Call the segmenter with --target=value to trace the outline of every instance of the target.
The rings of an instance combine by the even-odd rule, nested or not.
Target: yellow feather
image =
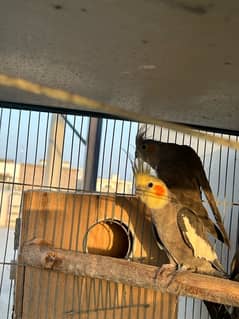
[[[140,198],[147,206],[148,208],[152,209],[156,209],[161,208],[167,204],[169,200],[168,192],[169,194],[169,192],[166,185],[162,181],[155,177],[151,175],[149,175],[142,173],[136,173],[135,175],[136,193]]]

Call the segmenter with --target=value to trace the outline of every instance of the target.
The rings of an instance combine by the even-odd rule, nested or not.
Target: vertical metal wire
[[[84,189],[90,191],[95,191],[96,189],[97,178],[99,159],[100,146],[100,142],[102,127],[102,120],[98,118],[91,118],[89,123],[88,140],[87,152],[86,163],[84,181]]]
[[[5,159],[4,169],[3,176],[3,183],[1,196],[1,200],[0,207],[2,207],[3,194],[4,190],[5,183],[4,182],[6,174],[6,168],[7,162],[6,160],[8,151],[9,141],[10,129],[11,115],[12,113],[10,109],[9,114],[8,126],[7,133],[6,142]],[[1,275],[0,286],[0,295],[1,295],[3,283],[4,272],[5,268],[6,259],[7,241],[7,237],[6,239],[4,251],[3,263]],[[7,232],[8,234],[9,230],[7,227]]]
[[[46,160],[47,148],[47,144],[49,128],[49,121],[50,115],[48,111],[47,116],[46,127],[44,137],[45,135],[44,142],[44,147],[43,160],[42,177],[40,183],[41,186],[46,186],[48,185],[44,185],[45,172]]]
[[[70,149],[70,162],[69,171],[67,185],[68,190],[70,187],[71,176],[72,170],[73,152],[75,137],[75,135],[73,131],[72,132],[71,146]],[[74,130],[75,128],[76,118],[74,115],[73,128]]]
[[[13,178],[13,182],[14,184],[16,177],[16,172],[17,160],[17,156],[19,144],[19,140],[20,124],[21,116],[21,112],[20,110],[19,115],[17,127],[17,132],[16,145],[15,158],[14,163]],[[7,238],[6,245],[6,249],[8,245],[10,226],[10,222],[11,218],[12,206],[14,193],[14,189],[15,187],[13,183],[10,199],[10,210],[8,228]],[[7,318],[9,317],[10,313],[10,301],[12,293],[12,280],[9,292],[8,306],[7,313]],[[15,260],[15,251],[13,251],[13,256],[12,260]]]
[[[30,131],[31,117],[31,113],[30,111],[28,121],[26,139],[26,147],[25,156],[24,165],[23,182],[22,180],[23,186],[23,190],[21,191],[24,191],[24,186],[26,182],[27,172],[27,161],[29,145]],[[42,272],[43,271],[40,271],[39,276],[39,288],[37,292],[34,292],[37,294],[38,292],[38,301],[40,298],[41,288],[41,284],[42,282],[40,276]],[[30,296],[33,292],[34,294],[33,283],[31,279],[32,277],[32,272],[30,272],[30,288],[29,286]],[[29,303],[26,307],[26,313],[30,314],[31,304]],[[34,228],[34,233],[36,233],[37,223],[38,225],[37,219],[35,219]],[[39,302],[38,304],[38,310],[39,308]]]
[[[231,202],[232,203],[230,208],[231,209],[227,211],[230,212],[230,218],[228,230],[230,238],[232,235],[233,228],[232,230],[233,223],[232,225],[234,205],[235,193],[236,175],[236,166],[237,160],[236,162],[237,156],[237,150],[232,150],[230,151],[234,153],[233,163],[233,167],[231,168],[232,172],[232,181],[231,179],[232,185],[232,190],[230,198],[228,198]],[[227,256],[227,270],[230,271],[230,265],[231,259],[230,252],[228,249]],[[237,242],[235,246],[235,250],[237,247]],[[238,139],[239,138],[235,139],[238,140]]]
[[[132,124],[130,121],[129,128],[129,133],[128,137],[129,136],[127,144],[126,153],[129,154],[130,143],[130,139],[132,128]],[[125,181],[127,178],[127,174],[128,166],[129,164],[130,166],[129,161],[126,161],[125,173],[123,178],[124,178]],[[124,186],[123,192],[125,193],[126,189],[125,183]]]
[[[39,147],[39,143],[40,131],[40,122],[41,114],[39,111],[38,114],[37,128],[36,141],[36,146],[34,160],[33,174],[32,179],[32,185],[36,184],[35,183],[36,166],[37,164],[37,155]]]
[[[79,183],[78,185],[79,178],[80,166],[80,162],[81,148],[82,144],[79,138],[78,150],[79,150],[77,158],[77,162],[76,167],[77,171],[76,178],[75,190],[78,190],[79,188]],[[80,130],[80,136],[84,135],[83,134],[83,117],[80,117],[81,121]],[[83,185],[81,185],[81,190],[83,187]]]
[[[5,267],[5,263],[6,263],[5,257],[6,253],[5,252],[7,246],[6,244],[4,251],[3,258],[3,262],[1,274],[0,287],[0,295],[1,295],[3,283],[3,279]],[[2,187],[1,198],[0,207],[2,207],[3,196],[4,192],[4,188],[5,184],[4,183],[6,172],[6,160],[5,161],[3,173],[3,183]],[[7,139],[7,143],[9,139],[10,127],[10,117],[11,113],[10,112],[8,124]],[[6,146],[5,157],[6,159],[7,152],[7,148],[8,146]],[[8,145],[8,142],[7,144]]]
[[[102,145],[103,145],[101,153],[101,163],[99,172],[100,182],[99,187],[99,191],[102,192],[103,179],[103,175],[104,165],[106,154],[106,144],[105,142],[107,134],[108,128],[108,119],[107,119],[102,123],[104,124],[103,128],[104,136],[102,133]]]
[[[113,119],[112,135],[111,134],[112,141],[109,154],[108,176],[108,184],[107,191],[110,192],[110,183],[111,177],[112,171],[111,173],[112,167],[112,162],[114,146],[115,129],[116,121],[114,120]]]
[[[63,136],[62,139],[63,139],[62,144],[62,153],[60,163],[60,170],[59,175],[58,186],[58,190],[62,189],[61,188],[61,180],[62,176],[63,164],[63,157],[65,144],[66,130],[66,122],[64,122]]]
[[[122,148],[123,136],[123,131],[125,123],[124,121],[121,121],[121,126],[120,141],[118,155],[118,161],[117,170],[116,187],[115,191],[117,194],[118,190],[119,184],[120,168],[121,160],[122,150],[123,152]]]
[[[52,169],[55,165],[55,161],[56,153],[57,144],[56,140],[57,140],[58,123],[59,119],[59,115],[52,114],[52,118],[54,116],[55,117],[56,115],[56,122],[55,129],[53,135],[54,133],[54,140],[52,144],[53,144],[52,166]],[[49,186],[51,190],[52,188],[53,177],[54,171],[53,168],[50,174]],[[51,122],[51,128],[52,127],[53,123],[54,122]],[[48,144],[48,151],[50,151],[49,148],[50,147]],[[47,165],[49,165],[51,164],[47,163]],[[47,156],[47,160],[48,162],[48,157]],[[51,121],[53,120],[51,118]],[[51,141],[47,142],[50,143],[50,142]]]
[[[9,242],[10,232],[11,214],[11,210],[8,218],[7,229],[6,238],[6,242],[5,246],[3,263],[6,263],[7,261],[7,251],[9,247]],[[10,304],[12,289],[12,282],[11,280],[8,297],[7,317],[8,318],[10,310]],[[14,186],[12,186],[12,189],[9,195],[10,195],[10,209],[12,206],[13,194],[14,190]],[[16,162],[15,160],[13,171],[14,169],[13,176],[13,183],[15,179],[16,166]],[[4,279],[4,277],[5,265],[3,264],[2,274]],[[17,154],[18,144],[17,142],[16,149],[16,153],[14,154]],[[17,129],[17,134],[19,134],[19,126]],[[15,156],[16,158],[16,155]]]

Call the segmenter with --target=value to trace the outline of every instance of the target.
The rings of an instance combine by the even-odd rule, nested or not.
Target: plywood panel
[[[96,279],[77,277],[56,272],[19,266],[17,278],[16,307],[16,319],[77,318],[99,319],[112,318],[118,319],[127,318],[158,318],[167,319],[176,318],[176,297],[168,294],[163,294],[147,289],[137,288]],[[41,238],[51,243],[57,248],[83,252],[83,243],[90,228],[97,222],[110,219],[119,221],[128,227],[133,236],[133,244],[130,259],[156,265],[160,265],[166,261],[166,257],[158,248],[152,235],[151,224],[144,206],[133,197],[115,196],[106,196],[95,194],[78,194],[58,192],[29,191],[24,194],[24,200],[22,216],[21,244],[34,238]],[[97,233],[97,246],[99,246],[100,237]]]

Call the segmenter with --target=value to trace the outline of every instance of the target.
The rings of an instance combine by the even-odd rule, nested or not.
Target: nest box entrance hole
[[[127,226],[121,222],[117,220],[111,219],[105,219],[94,224],[89,228],[85,236],[83,243],[83,251],[93,254],[97,254],[114,257],[121,258],[128,258],[132,250],[133,240],[132,234]]]

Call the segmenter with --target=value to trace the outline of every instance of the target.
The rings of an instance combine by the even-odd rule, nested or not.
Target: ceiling
[[[21,77],[40,84],[68,90],[97,100],[115,105],[160,119],[239,131],[239,0],[162,0],[100,0],[8,0],[1,4],[0,19],[0,73]],[[73,107],[44,97],[26,93],[12,88],[0,87],[0,101],[7,101],[43,105]]]

